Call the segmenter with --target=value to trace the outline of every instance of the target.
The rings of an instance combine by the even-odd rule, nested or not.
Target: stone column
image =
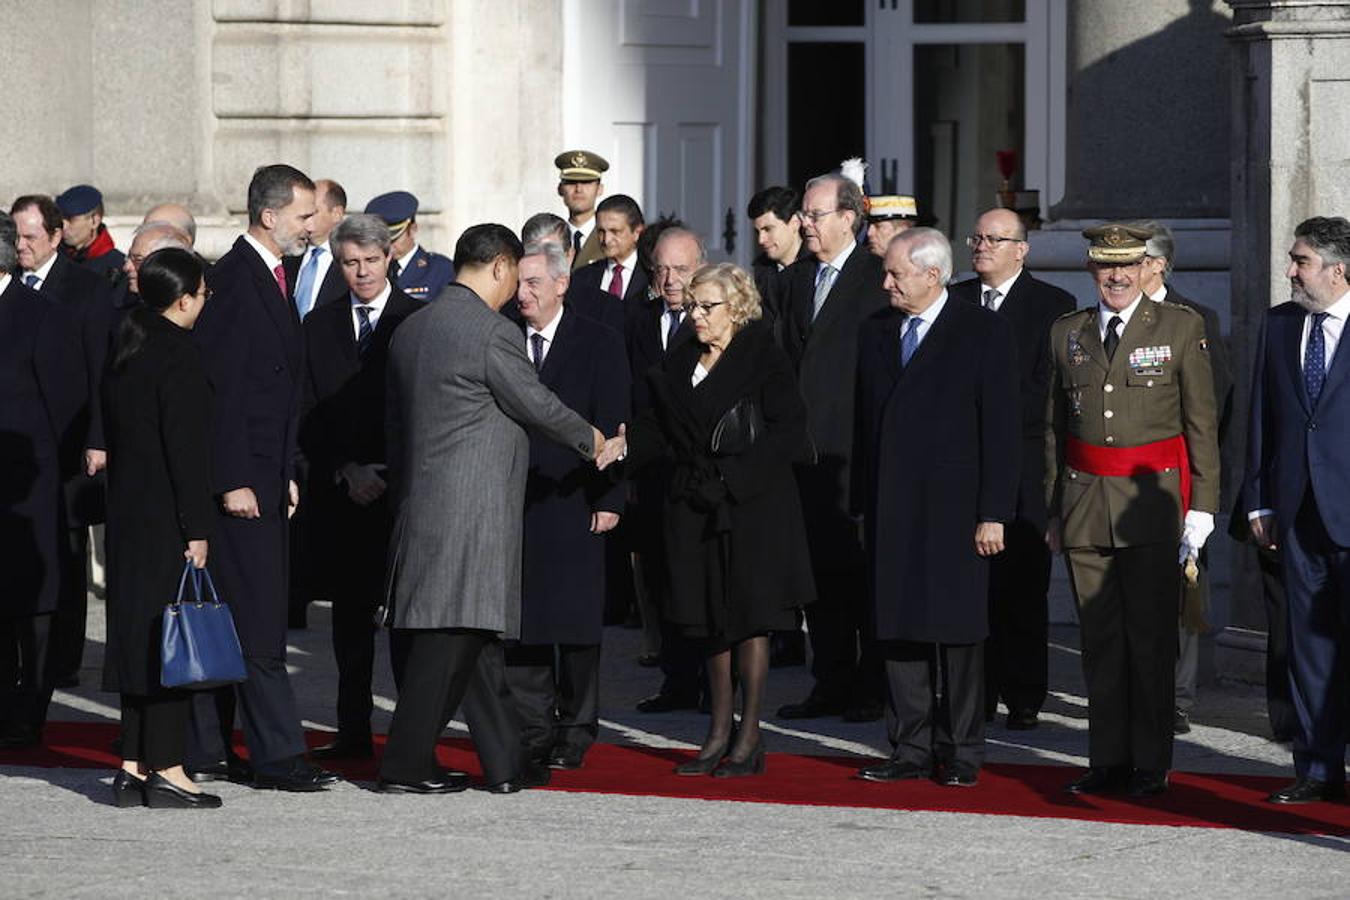
[[[1227,0],[1234,13],[1234,24],[1227,34],[1233,53],[1231,68],[1232,126],[1229,156],[1231,160],[1233,325],[1232,344],[1240,373],[1249,374],[1253,343],[1266,308],[1290,298],[1284,271],[1295,225],[1314,215],[1347,215],[1350,211],[1350,37],[1350,2],[1257,2],[1253,0]],[[1233,621],[1237,627],[1221,637],[1221,645],[1264,649],[1264,614],[1252,559],[1246,553],[1234,566]],[[1233,441],[1239,449],[1244,445],[1249,383],[1238,380]]]

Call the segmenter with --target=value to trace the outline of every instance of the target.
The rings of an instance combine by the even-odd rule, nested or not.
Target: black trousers
[[[1289,625],[1287,601],[1278,551],[1258,547],[1257,556],[1261,577],[1268,635],[1265,665],[1265,680],[1268,715],[1273,737],[1281,741],[1292,741],[1298,731],[1298,720],[1291,693],[1289,670]]]
[[[54,614],[46,613],[12,618],[0,618],[0,692],[0,733],[11,734],[40,733],[44,725],[54,686],[55,670],[51,653]]]
[[[203,766],[225,759],[232,744],[234,715],[238,712],[251,762],[256,771],[283,763],[306,752],[297,703],[283,660],[246,656],[244,660],[248,678],[242,684],[215,690],[193,692],[187,765]]]
[[[1009,710],[1039,712],[1048,692],[1048,595],[1051,566],[1051,556],[1041,529],[1026,520],[1016,519],[1005,528],[1005,551],[991,559],[989,590],[989,615],[990,633],[985,645],[985,709],[992,713],[1001,698]]]
[[[338,672],[337,701],[337,716],[338,730],[343,739],[361,742],[369,741],[371,736],[370,720],[373,709],[372,686],[377,626],[373,623],[375,597],[333,597],[332,616],[332,644]]]
[[[173,767],[184,763],[192,696],[187,692],[168,692],[152,696],[121,694],[122,759],[139,761],[143,766],[156,771]]]
[[[520,723],[505,676],[502,645],[494,633],[471,629],[395,629],[391,637],[392,651],[399,661],[396,669],[399,693],[380,770],[382,778],[399,781],[418,781],[438,778],[443,770],[436,758],[436,742],[461,705],[488,784],[515,779],[525,762]]]
[[[1089,700],[1089,758],[1093,767],[1127,767],[1159,771],[1171,768],[1173,741],[1174,689],[1180,573],[1175,542],[1168,542],[1125,548],[1072,548],[1067,554],[1071,584],[1075,594],[1081,628],[1082,659]]]
[[[518,645],[505,648],[506,679],[522,723],[522,742],[529,757],[537,760],[545,757],[555,748],[584,752],[594,743],[598,733],[600,644]]]
[[[78,678],[82,664],[86,639],[87,613],[89,529],[86,525],[67,529],[68,547],[61,564],[61,577],[57,609],[52,623],[51,652],[54,677],[57,681]]]
[[[902,641],[887,641],[880,644],[889,691],[887,724],[893,759],[926,767],[939,764],[979,770],[984,760],[983,644],[939,644]]]
[[[845,573],[815,573],[818,602],[806,607],[806,618],[812,651],[813,695],[831,702],[850,704],[878,702],[883,695],[883,677],[881,661],[874,643],[867,635],[865,606],[867,594],[866,572],[861,568]]]

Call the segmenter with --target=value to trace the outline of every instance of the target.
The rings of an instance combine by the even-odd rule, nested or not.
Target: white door
[[[564,139],[568,149],[589,149],[604,155],[612,166],[604,178],[606,194],[625,193],[637,200],[649,221],[673,212],[706,239],[711,259],[748,262],[754,241],[741,230],[742,208],[750,196],[753,154],[753,43],[756,27],[754,0],[566,0],[564,7]]]

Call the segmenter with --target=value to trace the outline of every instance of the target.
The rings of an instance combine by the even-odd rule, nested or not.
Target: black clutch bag
[[[713,457],[725,457],[738,455],[747,451],[764,431],[764,423],[762,415],[753,399],[745,396],[723,414],[714,428],[710,443],[710,449]]]

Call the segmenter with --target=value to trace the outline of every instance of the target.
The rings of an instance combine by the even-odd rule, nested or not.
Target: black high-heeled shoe
[[[147,777],[144,786],[146,805],[151,808],[202,809],[219,808],[222,804],[220,796],[204,793],[193,793],[178,787],[156,772]]]
[[[735,732],[733,732],[722,745],[711,753],[701,753],[694,759],[676,766],[673,771],[678,775],[689,776],[706,775],[714,771],[726,756],[734,742]]]
[[[112,782],[113,805],[120,808],[140,807],[146,804],[144,781],[124,769],[119,769]]]
[[[744,760],[737,761],[728,756],[723,759],[721,765],[712,772],[714,777],[728,778],[762,774],[765,770],[765,752],[762,738],[760,738]]]

